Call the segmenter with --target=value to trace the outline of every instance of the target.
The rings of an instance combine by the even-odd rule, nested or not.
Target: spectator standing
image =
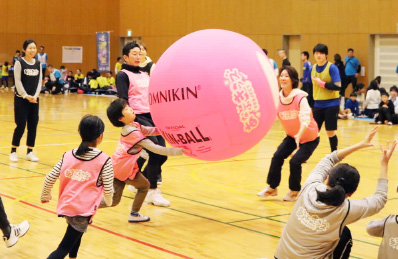
[[[45,52],[45,48],[44,46],[40,46],[40,52],[36,55],[36,59],[41,63],[42,74],[42,78],[43,80],[46,72],[48,57],[48,56]]]
[[[361,66],[359,61],[354,55],[354,50],[350,47],[347,51],[347,57],[345,57],[345,67],[346,83],[346,87],[351,83],[354,91],[358,90],[356,89],[357,79],[361,70]]]
[[[122,65],[123,61],[121,57],[119,57],[118,56],[117,61],[115,65],[115,74],[116,76],[121,69],[122,69]]]
[[[301,60],[303,63],[303,78],[301,79],[302,83],[302,90],[308,93],[307,99],[310,106],[312,109],[314,103],[313,94],[311,75],[312,65],[310,61],[309,60],[309,54],[306,50],[301,53]]]
[[[282,67],[287,66],[291,66],[291,64],[287,57],[286,51],[284,49],[280,49],[279,51],[278,49],[278,56],[281,58],[282,62]]]

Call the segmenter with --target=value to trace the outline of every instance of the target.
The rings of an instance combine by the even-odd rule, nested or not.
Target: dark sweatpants
[[[147,164],[144,170],[142,170],[143,175],[147,178],[150,183],[150,189],[157,189],[157,183],[158,175],[161,175],[161,166],[167,161],[167,156],[159,155],[154,153],[147,150],[149,155],[149,159]],[[145,126],[155,127],[155,126],[150,113],[145,113],[143,114],[137,114],[135,121]],[[159,135],[160,136],[148,136],[147,138],[156,144],[165,147],[165,141],[163,137]]]
[[[290,170],[289,185],[289,189],[293,191],[301,191],[301,185],[302,163],[306,162],[312,154],[315,149],[319,143],[319,137],[313,141],[307,142],[303,144],[300,144],[300,147],[290,160]],[[281,172],[284,161],[297,147],[295,141],[295,139],[289,136],[286,136],[282,143],[279,145],[277,150],[274,154],[271,163],[267,179],[267,183],[274,189],[278,187],[280,183],[281,179]]]
[[[29,147],[34,147],[35,143],[36,136],[36,132],[39,119],[39,103],[31,103],[26,99],[20,97],[14,96],[14,116],[15,122],[17,126],[14,131],[12,142],[12,146],[20,146],[20,140],[24,133],[26,125],[28,132],[27,135],[27,140],[26,145]]]

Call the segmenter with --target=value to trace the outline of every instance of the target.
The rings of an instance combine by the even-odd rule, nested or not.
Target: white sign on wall
[[[83,47],[81,46],[62,46],[62,63],[83,63]]]

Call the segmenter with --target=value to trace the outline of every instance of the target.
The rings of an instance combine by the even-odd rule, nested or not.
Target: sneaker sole
[[[155,206],[164,207],[169,207],[170,205],[171,204],[165,205],[160,205],[153,203],[155,202],[150,202],[144,201],[148,204],[150,204]]]
[[[150,221],[150,218],[149,218],[145,220],[140,220],[138,221],[134,220],[136,221],[128,220],[129,223],[133,223],[146,222]]]
[[[276,196],[279,194],[275,193],[277,194],[264,195],[266,194],[262,195],[261,195],[257,193],[257,196],[263,198],[265,198],[271,196]]]

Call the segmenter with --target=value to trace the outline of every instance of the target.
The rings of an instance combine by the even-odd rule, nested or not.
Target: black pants
[[[47,69],[42,67],[42,80],[44,80],[45,75],[46,71],[46,70]]]
[[[154,189],[157,188],[157,183],[158,175],[161,175],[161,170],[162,172],[161,166],[167,161],[167,156],[159,155],[155,153],[151,152],[147,150],[149,157],[148,163],[145,168],[142,172],[147,179],[150,183],[150,189]],[[135,121],[141,124],[141,125],[153,127],[155,126],[150,113],[143,114],[137,114]],[[165,139],[161,136],[148,136],[147,138],[156,144],[165,147]]]
[[[374,116],[377,112],[378,114],[378,109],[371,109],[365,108],[364,114],[370,118],[374,118]]]
[[[342,79],[341,83],[340,96],[345,97],[345,90],[347,89],[348,83],[346,79]]]
[[[351,82],[354,93],[356,90],[357,92],[357,86],[356,88],[357,82],[357,77],[356,79],[355,75],[351,76],[346,76],[346,87],[348,87],[348,86]]]
[[[7,218],[1,197],[0,198],[0,229],[4,229],[8,227],[10,224]]]
[[[81,243],[81,239],[83,234],[83,232],[79,232],[69,225],[63,239],[58,247],[55,251],[51,253],[47,259],[64,259],[69,253],[69,257],[74,258],[76,258]]]
[[[378,111],[379,113],[379,117],[378,115],[377,121],[381,121],[383,124],[386,119],[389,122],[393,121],[392,120],[392,115],[389,109],[387,108],[380,107]]]
[[[313,88],[312,83],[303,83],[303,85],[302,90],[308,93],[307,99],[310,106],[312,108],[314,103],[313,94]]]
[[[353,244],[352,239],[351,232],[348,227],[345,226],[343,229],[339,242],[333,253],[333,258],[336,259],[348,259],[350,255],[351,249]]]
[[[290,160],[290,170],[289,185],[289,189],[293,191],[301,191],[301,180],[302,168],[301,164],[307,161],[319,143],[319,137],[313,141],[302,144],[300,144],[300,147]],[[281,179],[281,172],[284,161],[296,148],[296,144],[294,138],[287,136],[279,146],[277,150],[274,154],[271,163],[267,179],[267,183],[274,189],[279,186]]]
[[[27,100],[20,97],[14,96],[14,114],[15,122],[17,126],[14,131],[12,142],[12,145],[18,147],[20,144],[20,140],[24,133],[26,125],[28,132],[27,135],[27,140],[26,145],[29,147],[34,147],[35,143],[36,136],[36,132],[39,119],[39,103],[31,103]]]

